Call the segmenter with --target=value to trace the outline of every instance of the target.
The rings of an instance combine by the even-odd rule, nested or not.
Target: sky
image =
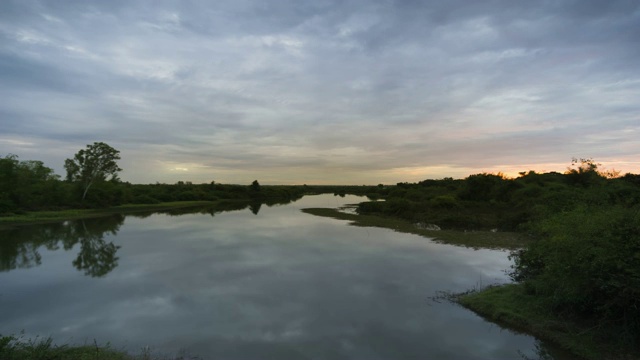
[[[93,142],[105,142],[120,151],[121,179],[135,183],[211,182],[247,184],[256,179],[262,184],[391,184],[449,177],[460,178],[483,172],[517,174],[521,171],[565,171],[573,158],[592,158],[606,168],[640,174],[640,2],[636,0],[522,1],[313,0],[146,1],[134,0],[66,1],[0,0],[0,155],[17,154],[20,160],[40,160],[64,177],[63,161]]]

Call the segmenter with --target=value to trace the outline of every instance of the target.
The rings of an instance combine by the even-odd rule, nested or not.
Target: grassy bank
[[[93,344],[80,346],[58,345],[54,344],[51,338],[41,339],[26,340],[21,337],[0,335],[0,359],[5,360],[198,360],[199,358],[184,354],[172,356],[153,354],[148,348],[143,348],[139,354],[132,354],[122,350],[113,349],[109,344],[103,345]]]
[[[415,234],[431,238],[437,242],[473,248],[512,249],[520,248],[526,245],[529,240],[521,234],[510,232],[470,231],[469,232],[449,230],[430,230],[424,229],[409,221],[401,219],[385,217],[374,215],[360,215],[345,213],[336,209],[328,208],[308,208],[301,211],[314,215],[350,221],[350,225],[368,227],[378,227],[392,229],[399,232]]]
[[[23,214],[13,215],[0,217],[0,228],[22,225],[63,221],[75,219],[86,218],[99,217],[110,214],[119,213],[123,214],[150,211],[155,211],[213,205],[220,203],[220,201],[181,201],[177,202],[167,202],[155,204],[129,204],[99,209],[74,209],[54,211],[47,211],[27,212]]]
[[[640,359],[639,350],[630,348],[628,344],[619,341],[619,329],[608,327],[603,324],[579,321],[564,318],[551,311],[544,299],[526,293],[524,285],[518,284],[509,284],[501,286],[490,287],[481,291],[468,293],[454,298],[456,302],[489,320],[501,326],[533,335],[539,338],[550,342],[575,355],[588,360],[617,359]]]

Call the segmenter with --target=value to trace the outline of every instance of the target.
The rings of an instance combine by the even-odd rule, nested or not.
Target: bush
[[[434,198],[430,200],[431,206],[435,207],[436,208],[448,209],[452,209],[460,207],[460,205],[456,199],[453,195],[442,195]]]
[[[138,204],[156,204],[160,203],[160,201],[148,195],[139,195],[134,198],[133,203]]]
[[[16,208],[15,204],[9,199],[4,199],[0,198],[0,214],[8,214],[13,212]]]
[[[513,254],[515,258],[514,270],[511,275],[514,280],[524,282],[530,291],[548,299],[553,309],[564,314],[595,319],[600,322],[621,325],[629,335],[636,336],[640,335],[640,210],[620,207],[583,207],[557,214],[543,221],[536,227],[541,238],[526,249]]]

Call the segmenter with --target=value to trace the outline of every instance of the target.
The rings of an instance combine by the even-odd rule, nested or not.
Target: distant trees
[[[248,185],[220,184],[213,181],[206,184],[194,184],[189,181],[179,181],[174,184],[132,184],[118,180],[120,152],[107,144],[100,142],[96,142],[75,153],[75,157],[65,160],[66,181],[61,181],[59,176],[41,161],[34,160],[20,161],[17,155],[10,154],[0,157],[0,216],[9,216],[23,213],[27,211],[50,210],[58,210],[74,208],[101,208],[125,204],[156,204],[162,202],[185,201],[209,201],[224,200],[260,202],[270,205],[278,203],[286,203],[299,198],[310,191],[307,187],[297,186],[274,186],[262,187],[257,180]],[[255,204],[253,210],[257,212],[258,208]]]
[[[12,209],[16,205],[13,200],[13,195],[18,184],[17,179],[17,167],[19,162],[16,155],[10,154],[0,159],[0,211],[7,211]]]
[[[91,145],[87,145],[86,149],[83,149],[76,153],[73,159],[66,159],[64,166],[67,172],[67,180],[73,182],[77,182],[81,184],[83,190],[82,195],[82,199],[84,200],[90,187],[96,182],[101,181],[105,181],[109,176],[111,180],[117,179],[117,173],[122,170],[118,165],[116,161],[120,159],[119,151],[102,142],[95,142]]]
[[[259,192],[261,189],[261,187],[258,181],[259,180],[254,180],[250,186],[250,190],[254,192]]]
[[[19,161],[17,155],[10,154],[0,159],[0,213],[10,211],[17,208],[32,208],[35,204],[44,202],[55,203],[59,202],[55,199],[58,193],[56,190],[58,176],[54,174],[53,169],[45,166],[42,161]]]

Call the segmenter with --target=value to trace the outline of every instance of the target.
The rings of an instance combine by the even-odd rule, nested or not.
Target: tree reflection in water
[[[110,242],[104,241],[107,234],[116,235],[124,221],[125,216],[121,214],[114,214],[108,216],[32,226],[22,226],[0,231],[0,271],[8,271],[33,267],[41,265],[42,257],[38,251],[42,248],[49,250],[58,250],[62,244],[63,250],[71,250],[76,244],[80,245],[78,255],[72,263],[77,269],[92,277],[101,277],[106,275],[118,265],[116,253],[120,247]],[[293,197],[286,199],[267,199],[263,202],[227,201],[222,201],[214,206],[191,207],[144,212],[127,215],[135,217],[143,218],[156,214],[163,214],[171,216],[178,216],[186,214],[208,214],[212,216],[222,212],[242,210],[248,208],[253,214],[257,215],[263,205],[272,206],[287,204],[300,197]]]
[[[0,232],[0,236],[3,240],[0,244],[0,271],[9,271],[22,268],[28,268],[41,265],[42,258],[38,250],[42,247],[48,250],[58,250],[61,244],[65,250],[71,250],[76,244],[80,245],[79,252],[72,264],[86,275],[94,277],[103,277],[118,266],[116,253],[119,247],[103,238],[108,234],[116,235],[125,218],[121,213],[108,216],[96,218],[67,221],[62,223],[20,227]]]
[[[259,212],[262,205],[262,203],[258,202],[254,202],[249,205],[250,211],[255,215],[257,215]]]

